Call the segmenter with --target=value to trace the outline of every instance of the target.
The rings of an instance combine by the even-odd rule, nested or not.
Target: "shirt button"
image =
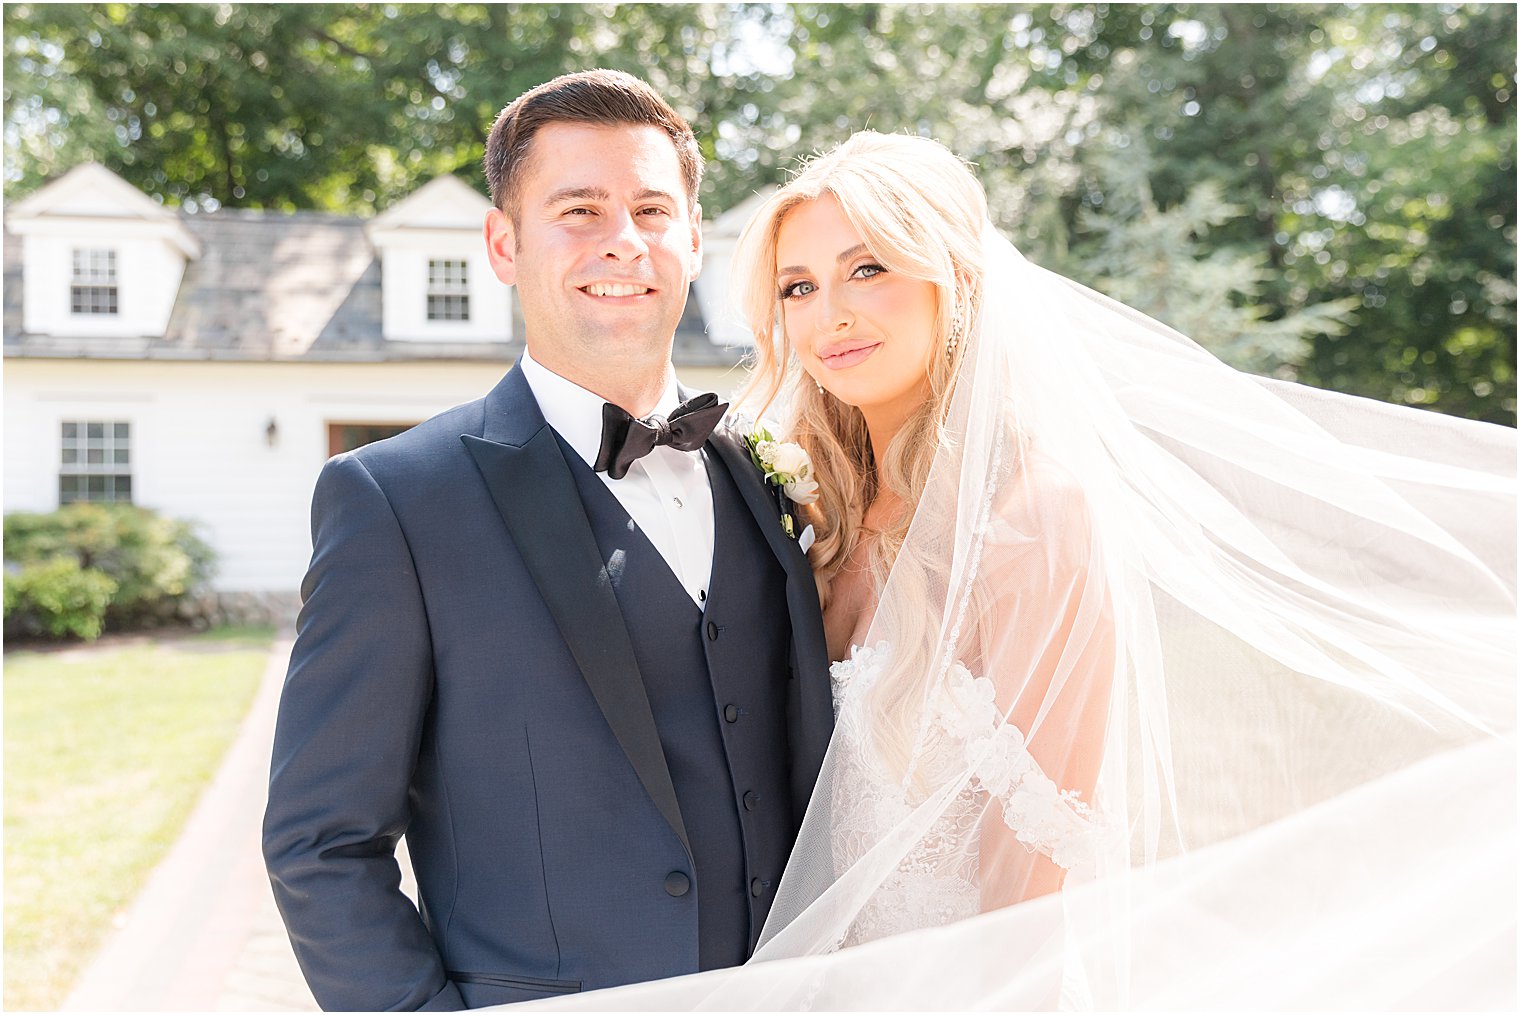
[[[760,801],[760,796],[753,791],[746,791],[742,799],[744,808],[748,811],[754,811]]]
[[[664,880],[664,888],[671,897],[680,897],[686,895],[691,885],[689,879],[683,872],[675,871],[668,874]]]
[[[751,880],[750,889],[752,897],[759,898],[770,883],[757,878]]]
[[[682,509],[684,505],[682,501],[679,497],[672,498],[674,505],[677,509]]]
[[[739,717],[739,710],[737,706],[733,704],[727,704],[723,710],[723,716],[726,721],[730,723],[736,723]]]
[[[719,628],[715,622],[709,621],[706,625],[706,631],[708,639],[715,642],[718,638]]]

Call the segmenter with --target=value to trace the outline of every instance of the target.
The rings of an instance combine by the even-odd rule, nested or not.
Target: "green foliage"
[[[7,574],[7,620],[22,630],[29,624],[57,637],[63,633],[47,620],[53,599],[37,599],[44,589],[68,590],[73,596],[91,599],[104,587],[95,577],[109,582],[100,611],[105,623],[115,630],[149,624],[171,618],[177,605],[209,576],[214,554],[187,524],[132,505],[74,503],[49,514],[13,513],[4,518],[5,559],[20,567],[14,611],[10,604],[10,578]],[[69,629],[82,637],[96,637],[100,629],[97,623],[92,633]],[[63,590],[48,595],[64,596]]]
[[[1152,181],[1158,205],[1175,206],[1205,180],[1220,183],[1227,200],[1250,210],[1249,216],[1213,231],[1210,247],[1264,250],[1270,267],[1259,301],[1269,323],[1321,302],[1353,301],[1354,324],[1314,337],[1298,371],[1299,378],[1325,387],[1506,423],[1515,423],[1515,125],[1514,111],[1515,7],[1483,4],[1394,5],[1259,5],[1171,5],[1154,8],[1153,22],[1173,39],[1109,74],[1113,109],[1140,118],[1159,155]]]
[[[23,615],[44,633],[53,638],[76,637],[91,641],[101,634],[107,608],[118,586],[114,580],[100,571],[90,568],[82,568],[75,558],[61,556],[25,567],[14,575],[8,571],[4,576],[5,619],[9,622],[13,615]]]
[[[696,122],[710,122],[731,89],[710,72],[708,59],[723,50],[728,11],[707,5],[628,5],[616,10],[585,4],[336,5],[332,4],[12,4],[6,6],[7,197],[16,197],[86,158],[99,161],[150,195],[190,207],[318,208],[366,213],[399,199],[432,177],[452,172],[484,191],[480,165],[488,129],[500,107],[524,90],[561,73],[600,65],[646,76]]]
[[[1516,7],[1506,4],[796,4],[7,5],[5,9],[6,197],[16,198],[84,158],[95,158],[168,204],[372,211],[446,172],[484,188],[478,164],[496,109],[528,87],[565,71],[605,65],[644,75],[695,125],[710,167],[701,192],[708,219],[784,177],[797,158],[866,127],[934,136],[975,164],[989,194],[992,215],[1033,259],[1115,292],[1138,290],[1132,264],[1146,248],[1165,254],[1143,290],[1174,311],[1210,288],[1225,309],[1181,326],[1239,364],[1354,393],[1511,424],[1515,421]],[[1144,189],[1115,166],[1144,151]]]
[[[1101,171],[1108,197],[1101,212],[1083,208],[1078,225],[1092,239],[1081,249],[1081,265],[1093,275],[1096,285],[1112,297],[1197,339],[1222,359],[1241,369],[1291,378],[1307,354],[1312,336],[1344,334],[1355,301],[1347,299],[1300,308],[1270,321],[1259,295],[1272,273],[1266,268],[1266,255],[1241,248],[1203,246],[1210,232],[1240,219],[1245,210],[1222,200],[1222,186],[1213,180],[1198,183],[1180,203],[1163,212],[1156,205],[1150,187],[1151,160],[1143,144],[1116,154]]]

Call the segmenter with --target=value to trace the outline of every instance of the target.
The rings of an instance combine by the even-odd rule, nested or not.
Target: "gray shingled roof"
[[[386,342],[381,335],[380,266],[363,231],[364,219],[312,212],[288,213],[225,209],[214,213],[182,214],[181,219],[202,245],[202,257],[188,264],[164,337],[108,339],[27,334],[22,329],[21,238],[4,231],[4,351],[5,357],[291,361],[513,360],[521,353],[522,315],[514,294],[515,343]],[[677,329],[674,358],[680,366],[729,366],[739,361],[743,350],[715,346],[705,336],[699,304],[693,292]]]

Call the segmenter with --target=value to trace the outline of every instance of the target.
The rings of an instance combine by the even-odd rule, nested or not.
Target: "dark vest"
[[[691,890],[697,893],[700,969],[740,965],[752,952],[795,839],[798,821],[789,804],[786,708],[791,646],[783,570],[758,529],[719,454],[703,453],[713,497],[715,550],[704,610],[694,603],[675,574],[597,475],[562,440],[561,447],[572,471],[629,632],[639,671],[629,679],[642,677],[690,843],[695,870]]]

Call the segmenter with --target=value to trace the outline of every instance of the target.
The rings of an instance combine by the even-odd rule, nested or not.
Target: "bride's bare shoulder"
[[[1079,478],[1035,445],[1027,447],[993,494],[988,536],[991,543],[1019,545],[1033,542],[1048,546],[1068,546],[1074,548],[1088,544],[1091,537],[1092,513],[1087,492]]]

